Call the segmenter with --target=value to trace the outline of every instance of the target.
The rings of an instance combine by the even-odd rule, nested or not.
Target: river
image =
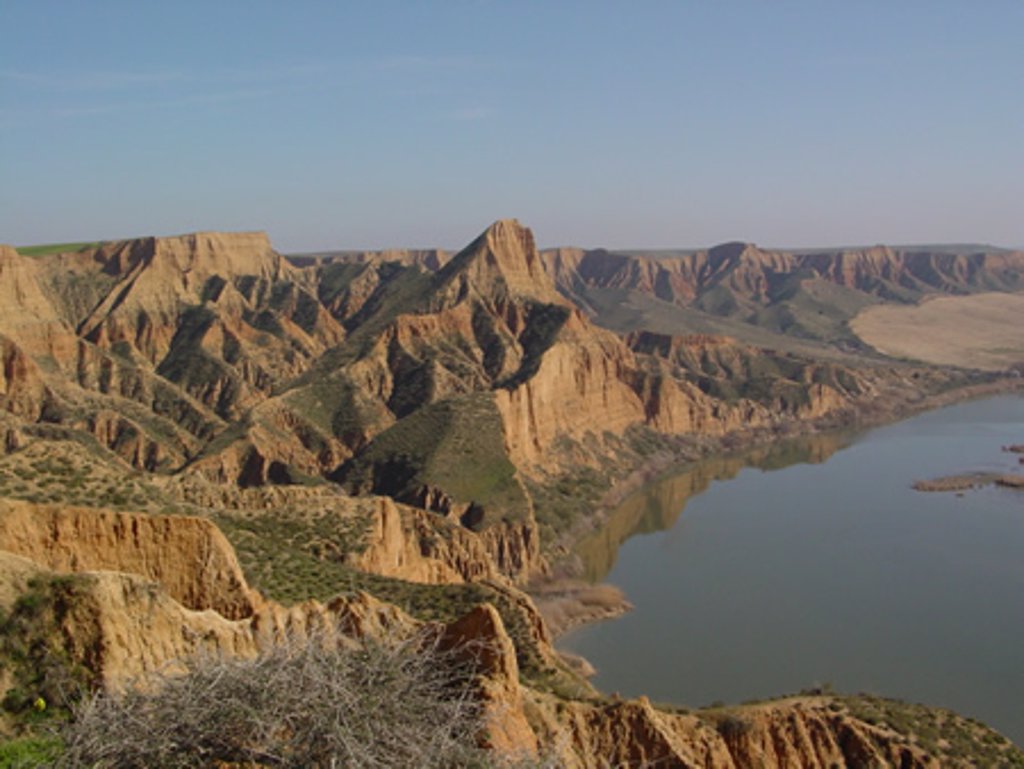
[[[982,720],[1024,746],[1024,491],[991,486],[962,493],[928,493],[911,490],[912,481],[965,472],[1024,472],[1015,455],[1001,450],[1002,445],[1024,442],[1024,397],[1002,396],[956,404],[865,432],[818,435],[761,448],[743,456],[711,458],[645,487],[622,503],[604,529],[579,546],[590,578],[622,587],[636,608],[620,619],[580,628],[561,639],[559,647],[586,656],[599,670],[594,682],[601,690],[694,706],[771,697],[827,684],[842,692],[865,692],[946,707]]]

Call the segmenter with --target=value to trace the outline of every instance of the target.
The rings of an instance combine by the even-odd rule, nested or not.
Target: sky
[[[774,247],[962,242],[1024,246],[1024,2],[1020,0],[756,0],[649,1],[469,0],[335,2],[0,0],[0,242],[19,245],[217,230],[266,230],[281,252],[353,248],[463,246],[495,219],[514,217],[533,229],[541,246],[700,247],[737,239]]]

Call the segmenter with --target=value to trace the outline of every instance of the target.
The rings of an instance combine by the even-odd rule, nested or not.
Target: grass
[[[20,255],[35,257],[61,253],[83,251],[99,247],[103,242],[98,241],[96,242],[72,242],[64,243],[42,244],[27,246],[22,246],[15,248]]]
[[[247,516],[226,511],[213,514],[212,519],[221,529],[235,548],[241,565],[249,581],[272,598],[286,604],[293,604],[311,598],[323,601],[351,588],[351,568],[345,565],[346,555],[360,552],[365,546],[365,536],[369,520],[366,516],[344,516],[328,508],[321,511],[303,512],[281,509],[268,513]]]
[[[11,685],[3,695],[2,708],[23,730],[49,720],[66,716],[72,704],[92,684],[92,674],[72,659],[65,650],[60,628],[62,619],[72,610],[88,577],[73,575],[31,577],[26,592],[19,596],[8,613],[0,617],[0,661],[10,677]]]
[[[139,471],[129,471],[105,459],[102,454],[74,441],[47,442],[36,441],[19,451],[0,456],[0,496],[37,503],[55,503],[126,510],[156,512],[173,503]]]
[[[454,504],[470,506],[474,514],[466,523],[479,530],[501,519],[519,520],[527,515],[528,501],[505,451],[501,421],[490,393],[475,393],[441,401],[422,407],[377,436],[367,449],[341,469],[338,478],[353,491],[386,494],[401,500],[421,504],[424,487],[440,489]]]
[[[0,769],[32,769],[43,766],[50,766],[59,758],[63,751],[63,742],[57,737],[42,735],[31,735],[0,742]]]
[[[874,726],[886,726],[908,738],[933,756],[952,759],[979,766],[1024,767],[1024,752],[1007,739],[976,721],[943,709],[866,695],[838,697],[838,701],[854,717]]]
[[[513,595],[498,586],[485,583],[446,584],[423,584],[361,572],[348,564],[344,555],[361,550],[367,520],[358,516],[347,519],[323,517],[304,521],[295,513],[278,511],[273,515],[249,518],[223,512],[212,516],[235,548],[248,581],[271,598],[287,605],[310,599],[325,601],[340,594],[363,590],[381,600],[394,604],[415,618],[427,622],[452,622],[483,602],[491,603],[497,608],[516,647],[520,671],[524,678],[544,688],[563,692],[587,690],[585,685],[567,669],[547,664],[531,634],[531,620]]]

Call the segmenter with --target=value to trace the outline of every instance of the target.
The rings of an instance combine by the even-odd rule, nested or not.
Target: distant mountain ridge
[[[790,252],[763,249],[738,241],[699,251],[652,256],[602,250],[554,249],[543,254],[561,292],[591,312],[598,322],[622,332],[648,327],[673,333],[684,333],[695,311],[703,316],[696,325],[703,330],[717,328],[763,344],[766,339],[760,329],[781,338],[811,340],[849,350],[867,350],[848,325],[865,308],[881,302],[914,303],[931,294],[965,294],[989,291],[1018,291],[1024,289],[1024,252],[1003,250],[970,252],[902,250],[883,246],[855,250]],[[629,304],[636,312],[625,318],[618,309]],[[690,312],[671,314],[668,305]]]

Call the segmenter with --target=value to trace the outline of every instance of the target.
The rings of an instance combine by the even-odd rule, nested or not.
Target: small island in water
[[[967,472],[942,476],[933,479],[913,481],[912,488],[918,491],[929,492],[960,492],[979,488],[989,485],[995,485],[1010,488],[1024,488],[1024,474],[991,472]],[[1024,455],[1024,444],[1012,444],[1002,447],[1002,451]],[[1019,463],[1024,464],[1024,456],[1022,456]]]

